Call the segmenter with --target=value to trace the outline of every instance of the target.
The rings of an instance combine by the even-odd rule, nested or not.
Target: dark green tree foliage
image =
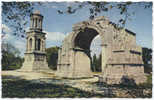
[[[99,72],[103,71],[101,69],[102,57],[102,55],[100,53],[98,60],[98,65],[97,70],[98,68],[98,72]]]
[[[96,64],[97,66],[96,62],[97,64],[97,59],[96,54],[94,54],[92,60],[92,64],[91,68],[92,66],[92,71],[95,72],[96,70]]]
[[[57,68],[58,54],[58,49],[60,48],[56,47],[51,47],[46,49],[47,56],[47,60],[49,68],[50,68],[54,70],[58,69]]]
[[[152,49],[146,48],[142,48],[142,57],[144,64],[148,64],[148,62],[152,62]]]
[[[28,2],[2,2],[2,17],[3,23],[7,24],[7,25],[13,29],[13,33],[12,34],[16,36],[23,37],[25,37],[25,26],[27,23],[26,17],[30,16],[30,12],[31,13],[33,9],[34,3]],[[6,34],[3,31],[1,32],[4,34]]]
[[[95,55],[94,53],[92,60],[92,64],[91,68],[93,72],[101,72],[101,53],[97,59],[96,53]]]
[[[2,70],[11,70],[18,69],[22,66],[23,60],[19,55],[20,54],[19,50],[12,45],[13,44],[7,43],[2,43]]]
[[[142,48],[142,57],[144,64],[144,71],[145,73],[149,73],[152,72],[152,49],[146,48]]]

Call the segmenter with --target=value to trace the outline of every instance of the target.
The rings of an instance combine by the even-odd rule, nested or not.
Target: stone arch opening
[[[82,49],[89,50],[90,49],[90,45],[95,36],[97,36],[99,33],[94,29],[90,28],[86,28],[82,31],[80,31],[76,37],[74,43],[76,48],[77,47],[78,47]]]
[[[85,27],[87,28],[85,28],[78,33],[74,39],[74,48],[81,52],[85,53],[87,56],[87,58],[88,56],[90,61],[90,65],[89,65],[92,72],[92,68],[95,66],[91,63],[94,63],[91,61],[93,61],[91,53],[93,51],[90,50],[91,44],[94,39],[96,36],[100,36],[97,30],[93,28]],[[84,64],[85,64],[84,62],[83,64],[83,65],[80,66],[86,66]],[[86,56],[82,56],[85,58],[86,60]],[[100,37],[101,38],[101,42],[102,42],[102,38]],[[102,71],[102,68],[100,68],[101,69]],[[101,65],[99,66],[101,67]],[[102,52],[102,49],[101,50]],[[101,55],[102,57],[102,54]]]

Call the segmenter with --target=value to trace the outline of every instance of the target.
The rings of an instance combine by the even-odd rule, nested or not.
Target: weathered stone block
[[[119,84],[124,76],[132,77],[135,81],[136,83],[140,83],[145,82],[144,78],[142,82],[140,77],[144,77],[144,70],[142,66],[143,63],[142,58],[142,51],[141,47],[136,45],[136,34],[126,29],[123,29],[117,28],[115,24],[111,22],[107,19],[103,17],[100,17],[93,20],[84,21],[76,24],[73,27],[73,32],[68,35],[63,41],[62,50],[59,51],[57,76],[58,75],[64,77],[72,77],[76,78],[81,77],[87,77],[91,76],[90,65],[90,52],[88,52],[90,47],[91,42],[95,36],[99,34],[102,40],[102,73],[103,81],[104,81],[110,84]]]

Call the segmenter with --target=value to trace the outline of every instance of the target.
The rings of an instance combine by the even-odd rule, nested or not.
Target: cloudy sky
[[[72,30],[72,25],[79,22],[86,20],[88,20],[89,16],[89,6],[85,7],[85,8],[80,10],[74,14],[68,15],[70,14],[59,14],[58,15],[57,10],[62,10],[66,9],[67,6],[71,5],[75,6],[75,3],[69,2],[63,2],[55,3],[57,2],[53,2],[49,3],[46,3],[45,6],[38,6],[33,10],[39,10],[44,17],[43,22],[43,31],[47,33],[46,47],[59,46],[61,45],[62,41]],[[139,7],[133,6],[135,7],[130,8],[130,12],[131,11],[135,10],[135,15],[134,15],[132,20],[127,22],[126,24],[126,28],[136,33],[136,39],[137,44],[143,47],[153,48],[152,47],[152,9],[144,9]],[[4,41],[6,41],[10,42],[21,51],[21,56],[23,56],[26,48],[26,40],[21,38],[19,39],[16,37],[12,35],[12,31],[10,27],[5,23],[4,23],[2,19],[2,28],[4,28],[5,33],[8,33],[3,37]],[[91,50],[93,55],[95,52],[98,56],[100,54],[101,50],[101,45],[100,47],[101,41],[99,36],[96,36],[91,45]],[[109,11],[111,12],[99,14],[99,16],[105,16],[109,18],[109,20],[110,20],[116,23],[119,16],[119,15],[116,10],[112,9],[114,10]],[[26,27],[27,30],[29,26],[29,22]],[[26,19],[29,21],[30,23],[30,19]]]

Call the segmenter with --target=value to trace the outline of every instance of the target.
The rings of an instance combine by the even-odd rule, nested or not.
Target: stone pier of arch
[[[59,49],[58,56],[58,62],[56,75],[60,76],[61,77],[73,78],[92,77],[92,73],[90,67],[91,63],[90,50],[90,45],[95,36],[100,35],[102,42],[102,81],[107,83],[110,84],[118,84],[123,81],[121,80],[125,77],[129,77],[129,78],[134,80],[137,84],[142,83],[146,81],[146,78],[144,74],[144,70],[142,56],[142,48],[136,44],[136,34],[126,29],[120,29],[116,27],[116,25],[111,22],[107,19],[102,16],[102,17],[95,18],[94,20],[89,20],[78,23],[73,26],[73,30],[64,40],[61,49]]]

